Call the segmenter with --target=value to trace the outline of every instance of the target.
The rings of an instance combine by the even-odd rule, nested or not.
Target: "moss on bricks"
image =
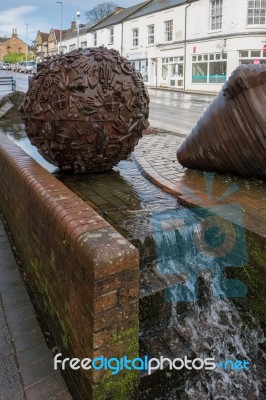
[[[139,373],[135,370],[125,370],[117,372],[119,373],[113,376],[112,371],[108,371],[104,374],[102,379],[95,391],[95,400],[133,400],[133,397],[136,384],[138,380]],[[138,344],[139,329],[137,325],[136,327],[130,328],[121,333],[117,333],[113,340],[110,344],[113,344],[115,353],[115,345],[125,342],[127,342],[128,346],[127,353],[116,356],[118,359],[126,355],[129,359],[133,359],[139,356],[139,342]]]

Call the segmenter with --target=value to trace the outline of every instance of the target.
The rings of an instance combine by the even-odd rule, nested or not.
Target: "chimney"
[[[126,8],[122,7],[117,6],[115,9],[115,13],[118,13],[125,9]]]
[[[72,19],[71,24],[71,31],[74,31],[76,28],[76,23],[75,19]]]
[[[17,37],[17,32],[15,28],[12,28],[12,37]]]

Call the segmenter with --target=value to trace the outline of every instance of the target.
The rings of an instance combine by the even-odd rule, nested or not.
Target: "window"
[[[154,44],[154,25],[148,25],[148,44]]]
[[[239,64],[251,64],[249,63],[258,64],[266,64],[266,53],[263,52],[263,50],[243,50],[239,51]]]
[[[133,41],[132,42],[133,47],[134,47],[138,46],[139,42],[139,30],[140,29],[136,28],[132,30],[132,37]]]
[[[223,0],[211,0],[211,30],[217,30],[222,28],[222,18]]]
[[[178,57],[172,57],[162,58],[162,78],[163,80],[168,82],[169,86],[180,87],[184,86],[183,85],[183,71],[184,59],[183,55]]]
[[[114,27],[110,27],[112,28],[109,28],[109,44],[113,44],[114,42]]]
[[[165,41],[172,41],[173,39],[173,20],[169,20],[164,22],[165,26]]]
[[[250,25],[261,25],[265,24],[266,20],[266,0],[248,0],[248,9],[247,24]]]
[[[75,50],[76,48],[76,44],[71,44],[73,45],[69,45],[69,51]]]
[[[226,81],[227,63],[226,58],[227,60],[227,53],[217,53],[215,54],[205,54],[193,56],[192,65],[192,83],[222,83]]]
[[[148,82],[148,60],[146,59],[139,59],[141,60],[137,60],[131,61],[131,63],[139,73],[141,73],[144,82]]]
[[[91,35],[93,35],[93,46],[97,46],[97,32],[95,32]]]
[[[82,43],[81,41],[81,48],[84,48],[82,49],[87,48],[87,41],[83,41]]]

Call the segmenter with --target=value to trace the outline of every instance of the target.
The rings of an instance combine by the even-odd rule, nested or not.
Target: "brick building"
[[[36,41],[36,57],[37,61],[44,61],[44,60],[53,56],[59,53],[60,39],[60,31],[61,30],[52,28],[49,33],[40,32],[40,31],[37,32]],[[62,30],[62,35],[64,35],[67,31],[68,30]]]
[[[3,60],[3,58],[6,54],[11,53],[17,53],[26,54],[26,48],[27,44],[17,37],[17,29],[13,28],[12,33],[12,37],[10,38],[0,37],[0,60]]]

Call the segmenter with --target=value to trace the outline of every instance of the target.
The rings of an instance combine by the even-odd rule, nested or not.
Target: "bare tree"
[[[87,20],[89,24],[95,23],[106,17],[114,12],[117,5],[113,2],[107,2],[98,5],[85,13]]]

